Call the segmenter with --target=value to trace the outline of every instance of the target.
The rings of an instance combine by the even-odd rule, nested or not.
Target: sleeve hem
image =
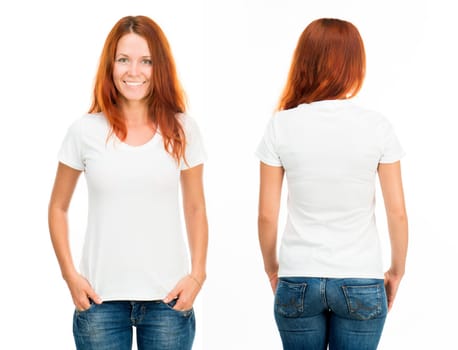
[[[405,153],[403,153],[395,157],[388,157],[383,159],[378,162],[382,164],[387,164],[394,163],[401,160],[405,155]]]
[[[186,164],[183,160],[183,163],[181,167],[180,166],[180,171],[187,170],[188,170],[195,167],[199,165],[201,165],[205,163],[207,159],[207,157],[203,157],[203,158],[196,160],[192,162],[188,162],[188,164]]]
[[[59,158],[58,161],[63,164],[69,167],[79,171],[84,171],[84,167],[82,167],[78,165],[75,163],[64,160],[63,160]]]
[[[257,153],[255,153],[255,156],[263,163],[270,166],[279,167],[283,167],[283,165],[279,162],[277,162],[269,160]]]

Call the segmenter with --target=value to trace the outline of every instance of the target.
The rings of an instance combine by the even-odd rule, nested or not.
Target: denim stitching
[[[299,292],[296,299],[295,297],[290,304],[280,304],[277,300],[276,305],[279,309],[279,310],[285,307],[285,305],[291,305],[297,310],[297,314],[290,313],[284,312],[279,312],[285,317],[297,317],[304,312],[304,303],[305,295],[307,284],[305,283],[296,283],[280,280],[280,283],[284,285],[288,290],[294,289],[296,294],[297,289]]]
[[[357,310],[358,312],[358,309],[353,307],[353,302],[352,304],[351,298],[348,292],[349,287],[354,289],[361,288],[376,288],[376,307],[374,308],[375,312],[375,314],[371,315],[371,319],[380,315],[381,313],[381,304],[380,289],[380,285],[376,284],[372,284],[374,285],[352,286],[343,286],[341,287],[345,296],[345,298],[349,314],[357,315],[361,318],[363,318],[362,316],[358,315]]]

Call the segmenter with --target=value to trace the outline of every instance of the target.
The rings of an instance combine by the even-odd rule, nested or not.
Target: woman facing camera
[[[195,332],[193,303],[206,278],[207,224],[202,175],[206,156],[198,126],[194,120],[186,114],[185,98],[178,79],[170,47],[162,30],[153,20],[144,16],[129,16],[120,19],[109,33],[103,48],[95,81],[92,105],[88,114],[77,119],[70,127],[59,151],[57,172],[49,206],[49,225],[52,242],[63,276],[67,284],[75,306],[73,329],[77,349],[127,350],[132,348],[133,330],[135,326],[138,349],[178,350],[191,349]],[[83,171],[85,175],[88,189],[88,221],[80,268],[75,268],[69,243],[67,213],[76,184]],[[182,236],[181,209],[184,213],[188,242],[188,246]],[[180,187],[183,203],[179,203]]]

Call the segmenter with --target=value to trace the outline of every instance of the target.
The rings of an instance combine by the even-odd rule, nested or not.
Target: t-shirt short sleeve
[[[405,153],[401,145],[392,125],[387,119],[383,119],[379,126],[379,130],[380,134],[382,153],[380,158],[379,163],[393,163],[399,161],[405,154]]]
[[[187,115],[182,115],[181,119],[183,124],[186,136],[186,143],[185,158],[186,162],[182,160],[181,164],[180,169],[183,170],[189,169],[205,162],[207,158],[207,154],[204,145],[203,139],[198,125],[195,120],[191,117]]]
[[[255,155],[259,158],[261,162],[271,166],[281,167],[282,163],[280,158],[276,150],[277,141],[275,129],[275,117],[272,117],[265,129],[264,135],[255,152]]]
[[[77,170],[83,171],[85,167],[82,157],[82,135],[81,133],[82,121],[83,120],[79,119],[72,124],[68,129],[65,137],[61,145],[60,149],[58,153],[58,161],[68,166]]]

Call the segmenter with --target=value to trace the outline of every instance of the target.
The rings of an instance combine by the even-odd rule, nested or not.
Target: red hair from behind
[[[366,62],[364,45],[359,32],[355,26],[349,22],[331,18],[322,18],[311,22],[305,29],[301,35],[294,53],[286,85],[283,91],[277,109],[282,110],[293,108],[301,104],[324,100],[349,98],[355,96],[361,88],[364,80]]]
[[[117,46],[120,38],[127,34],[132,33],[139,35],[147,41],[153,62],[152,79],[152,88],[148,96],[146,97],[150,116],[160,132],[164,142],[164,147],[174,158],[178,162],[185,156],[186,140],[183,128],[176,114],[185,112],[186,106],[185,95],[177,76],[176,67],[168,41],[160,27],[151,19],[145,16],[127,16],[120,19],[114,26],[107,37],[102,51],[94,85],[93,98],[89,113],[103,113],[112,127],[112,134],[114,133],[123,141],[127,135],[127,130],[120,106],[120,96],[114,84],[112,76]]]

